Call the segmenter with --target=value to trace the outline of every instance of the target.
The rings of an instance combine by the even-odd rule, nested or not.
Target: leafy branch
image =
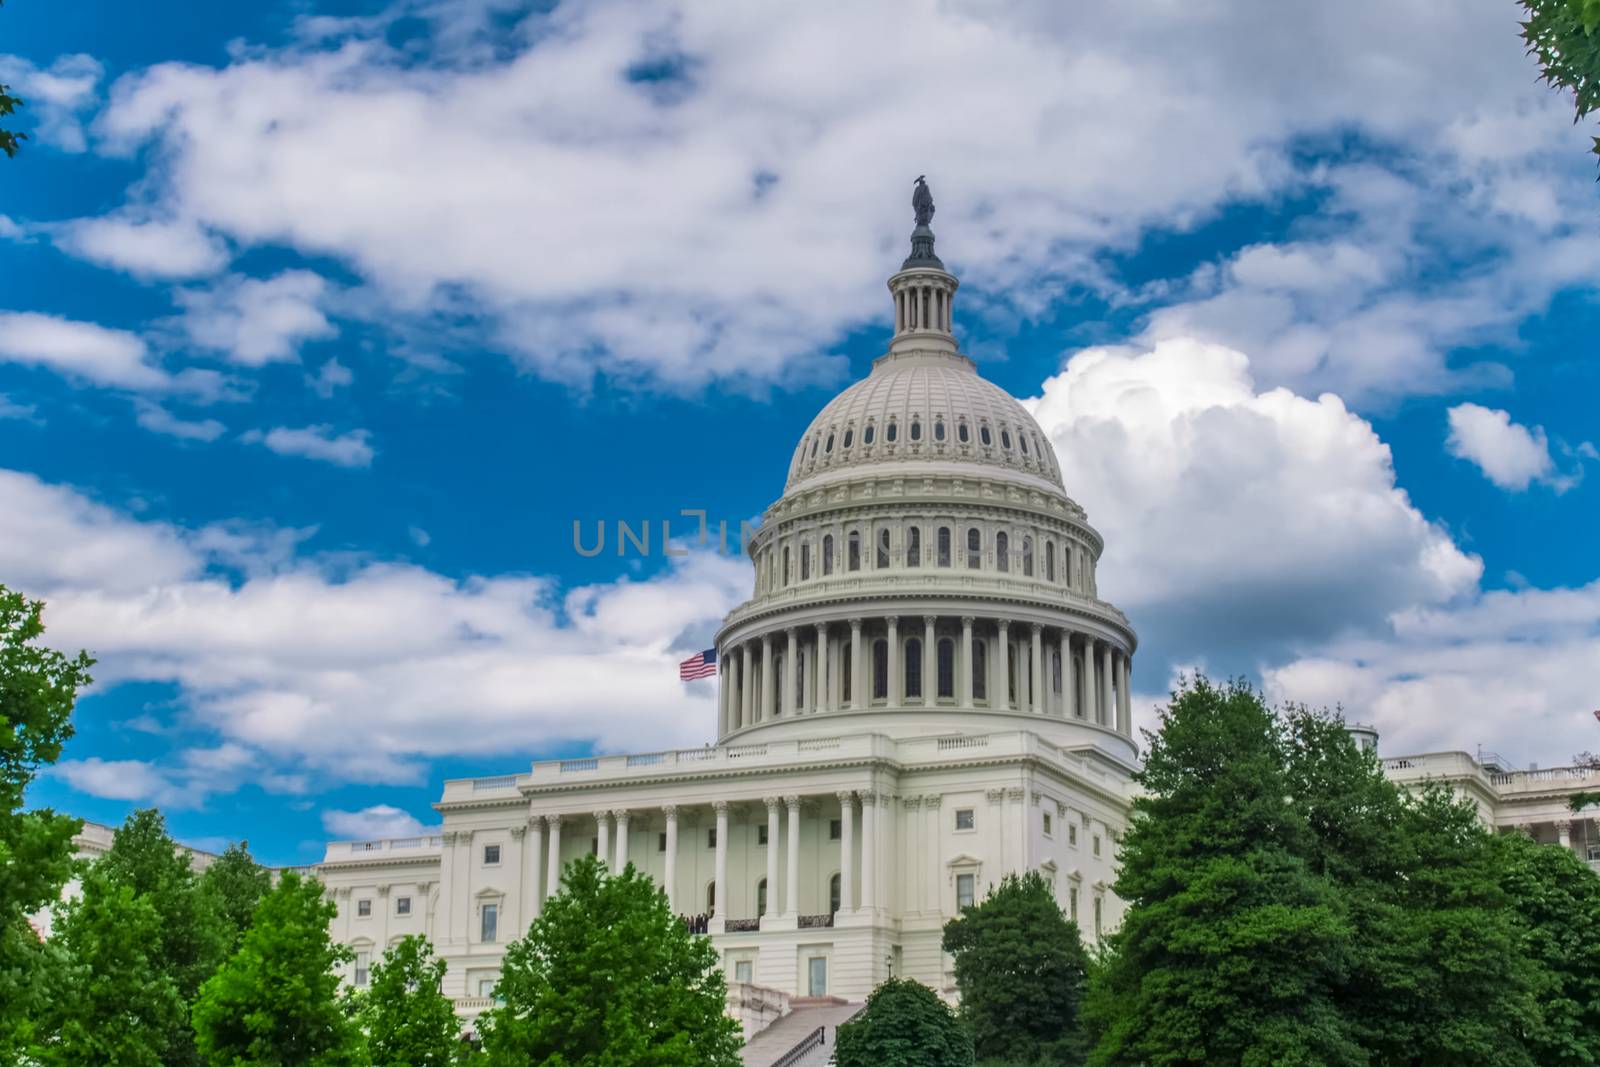
[[[1575,97],[1575,123],[1600,108],[1600,31],[1600,0],[1519,0],[1529,17],[1522,25],[1522,37],[1528,47],[1528,53],[1537,57],[1542,69],[1542,80],[1553,87],[1571,91]],[[1600,156],[1600,137],[1595,137],[1593,151]]]

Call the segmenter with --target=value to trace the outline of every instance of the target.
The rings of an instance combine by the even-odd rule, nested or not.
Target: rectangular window
[[[764,824],[758,824],[757,829],[757,842],[758,846],[767,846],[769,842],[769,827]]]
[[[937,533],[937,566],[942,567],[949,567],[951,563],[951,531],[949,527],[940,527]]]
[[[809,580],[811,576],[811,556],[809,543],[802,543],[800,550],[800,576],[802,580]]]
[[[1079,919],[1079,889],[1075,887],[1070,891],[1070,918],[1075,924]]]
[[[498,905],[486,903],[481,906],[480,940],[485,943],[492,943],[497,940],[498,926]]]
[[[962,830],[970,830],[974,829],[975,823],[975,816],[974,809],[957,809],[955,812],[955,829],[959,831]]]
[[[966,874],[958,874],[956,878],[956,903],[958,910],[974,906],[975,875],[968,873]]]
[[[353,982],[356,987],[365,988],[369,981],[369,953],[365,951],[359,951],[355,953]]]
[[[753,965],[752,961],[746,960],[741,960],[735,962],[735,982],[745,984],[749,984],[753,982]]]
[[[1078,844],[1077,826],[1069,821],[1068,830],[1068,842],[1069,846],[1076,848]]]
[[[860,536],[859,532],[852,531],[848,537],[847,566],[849,571],[859,571],[861,566]]]
[[[707,829],[707,847],[714,849],[717,845],[716,827],[712,827]]]
[[[396,914],[400,916],[405,916],[410,914],[411,910],[411,898],[407,896],[397,897],[396,904]]]
[[[1094,900],[1093,905],[1093,915],[1094,933],[1097,939],[1102,936],[1103,922],[1103,898],[1097,895]]]
[[[591,855],[599,856],[599,840],[597,836],[591,838]]]
[[[808,995],[818,997],[827,995],[827,959],[823,957],[811,957],[808,962]]]
[[[492,978],[480,978],[478,981],[478,987],[477,996],[485,998],[490,998],[494,996],[496,980]]]
[[[660,832],[658,835],[658,852],[665,853],[667,849],[667,836],[665,832]]]
[[[371,914],[371,905],[372,903],[370,899],[362,899],[357,901],[357,915],[360,917],[369,917]]]
[[[1101,839],[1099,834],[1093,835],[1092,846],[1093,855],[1097,857],[1101,855]]]
[[[485,845],[483,851],[483,861],[484,865],[499,865],[501,858],[501,847],[498,845]]]
[[[829,841],[835,841],[841,840],[842,834],[842,819],[831,819],[829,822]]]
[[[1053,815],[1046,811],[1043,815],[1043,832],[1046,837],[1052,836],[1053,826]]]

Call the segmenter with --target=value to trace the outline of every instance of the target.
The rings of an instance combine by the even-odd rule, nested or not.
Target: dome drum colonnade
[[[897,326],[887,354],[875,361],[871,375],[839,395],[816,416],[795,450],[784,495],[771,507],[749,547],[756,574],[754,597],[728,616],[719,635],[719,737],[743,739],[767,726],[808,716],[879,711],[984,711],[1029,714],[1108,729],[1132,741],[1129,676],[1136,639],[1124,615],[1096,596],[1095,568],[1103,542],[1065,492],[1058,464],[1033,417],[1004,391],[980,378],[951,333],[951,306],[958,283],[933,253],[932,231],[919,224],[910,258],[889,281]],[[841,716],[834,728],[848,732],[852,721]],[[980,719],[962,727],[986,729]]]

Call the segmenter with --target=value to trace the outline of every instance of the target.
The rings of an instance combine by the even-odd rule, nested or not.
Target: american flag
[[[716,650],[712,648],[698,653],[681,662],[679,667],[680,675],[680,680],[694,680],[712,676],[717,673],[717,665]]]

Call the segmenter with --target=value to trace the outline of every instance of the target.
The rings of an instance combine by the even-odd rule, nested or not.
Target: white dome
[[[785,492],[862,472],[864,466],[892,465],[914,475],[924,465],[948,473],[952,466],[972,465],[1047,483],[1048,487],[1065,492],[1059,466],[1044,433],[1023,406],[1001,388],[979,376],[969,358],[953,354],[918,353],[880,357],[869,376],[846,389],[826,405],[808,427],[793,455]]]

